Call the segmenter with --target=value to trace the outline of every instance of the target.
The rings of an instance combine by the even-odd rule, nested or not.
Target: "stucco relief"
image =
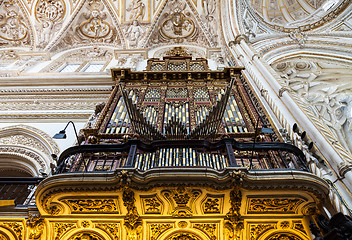
[[[161,11],[159,15],[159,19],[157,19],[152,27],[144,44],[149,47],[153,46],[169,44],[195,44],[205,46],[212,46],[216,44],[212,37],[214,35],[209,28],[208,30],[202,29],[197,20],[198,13],[187,1],[183,0],[170,0],[165,3],[164,7]]]
[[[31,38],[30,40],[31,31],[28,22],[27,22],[22,10],[19,5],[17,1],[13,0],[5,0],[0,3],[0,45],[17,46],[31,45]]]
[[[61,23],[65,15],[66,9],[65,2],[62,0],[56,0],[50,1],[42,0],[38,0],[35,6],[35,17],[37,21],[38,40],[37,45],[39,47],[45,47],[49,42],[54,32],[58,31],[62,25]]]
[[[62,48],[69,48],[75,45],[90,45],[95,43],[112,45],[113,46],[117,46],[121,44],[121,34],[117,20],[109,6],[105,2],[104,0],[96,0],[92,1],[87,1],[83,3],[83,5],[76,16],[72,20],[67,28],[65,35],[51,50],[55,51]]]
[[[352,96],[352,87],[351,82],[352,72],[347,65],[342,65],[337,62],[332,62],[304,60],[300,59],[295,61],[281,62],[273,65],[274,69],[279,73],[283,84],[296,94],[309,106],[316,116],[320,118],[335,134],[336,141],[331,144],[342,144],[347,150],[352,151]]]

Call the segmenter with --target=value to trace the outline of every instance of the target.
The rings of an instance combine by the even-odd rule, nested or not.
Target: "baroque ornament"
[[[276,224],[251,224],[249,228],[250,228],[250,240],[256,240],[266,232],[269,230],[274,229],[276,228]]]
[[[200,240],[200,238],[193,234],[189,233],[177,233],[173,235],[166,239],[169,240]]]
[[[302,240],[301,238],[295,235],[288,233],[278,233],[266,239],[269,240]]]
[[[119,224],[117,223],[99,223],[94,226],[97,228],[99,228],[103,230],[108,233],[113,240],[117,240],[119,239],[118,234],[119,236]]]
[[[73,236],[68,239],[70,240],[104,240],[104,238],[94,233],[89,233],[83,232],[85,233],[80,233],[76,234]]]
[[[268,198],[264,199],[250,199],[249,202],[248,213],[283,213],[288,214],[295,213],[298,206],[303,202],[305,202],[301,199],[295,198],[275,198],[271,199]]]
[[[169,223],[157,223],[155,224],[150,224],[150,226],[151,240],[155,240],[164,232],[173,227],[173,224]]]
[[[29,30],[24,18],[21,13],[20,9],[15,0],[4,0],[0,5],[0,44],[3,45],[5,44],[17,46],[25,45],[30,43],[30,35]]]
[[[176,43],[180,43],[191,42],[199,44],[201,43],[206,46],[212,45],[205,36],[204,32],[200,30],[199,26],[194,15],[197,11],[194,9],[183,0],[173,0],[167,2],[161,14],[159,19],[155,23],[157,26],[150,28],[156,30],[149,33],[149,39],[145,40],[149,42],[147,45],[154,45]]]
[[[91,199],[85,200],[77,199],[67,199],[65,200],[64,200],[69,206],[72,211],[72,213],[78,213],[76,214],[85,213],[98,213],[96,212],[103,213],[119,213],[117,200],[113,199]]]
[[[241,217],[240,211],[242,198],[242,194],[240,190],[240,185],[236,184],[234,188],[230,193],[230,202],[231,206],[229,212],[226,214],[225,219],[225,229],[227,237],[227,239],[232,240],[239,239],[241,230],[244,228],[242,216]]]
[[[102,43],[114,45],[118,45],[121,43],[119,35],[121,36],[121,32],[117,29],[119,25],[118,26],[117,20],[112,14],[111,10],[104,0],[93,0],[91,1],[86,1],[84,2],[79,14],[74,18],[67,30],[66,34],[61,41],[57,43],[52,43],[56,45],[50,50],[55,51],[64,48],[69,48],[76,44],[85,45],[89,45],[92,43]]]
[[[123,203],[127,210],[127,213],[125,217],[125,221],[124,225],[126,226],[127,232],[128,240],[140,239],[141,237],[142,223],[136,207],[135,205],[135,201],[134,192],[129,188],[127,186],[123,192]]]
[[[55,240],[56,240],[60,239],[63,234],[64,234],[72,228],[76,226],[75,225],[74,223],[56,223],[54,224]]]
[[[22,224],[15,222],[0,222],[0,227],[4,227],[4,228],[8,229],[17,236],[18,239],[22,239],[23,229],[23,228]]]
[[[159,200],[155,197],[154,198],[150,198],[144,199],[144,203],[145,211],[146,214],[160,214],[161,212],[161,204]]]
[[[215,240],[217,239],[216,234],[217,236],[217,224],[213,223],[197,223],[193,225],[193,227],[202,231],[208,235],[208,236],[211,240]]]
[[[36,3],[35,10],[35,16],[37,20],[40,24],[39,29],[39,41],[38,45],[42,47],[49,42],[53,32],[58,29],[54,29],[55,25],[63,20],[65,14],[66,8],[64,0],[40,0]]]
[[[41,217],[40,216],[36,214],[33,214],[29,216],[29,218],[26,223],[27,227],[28,227],[29,235],[28,234],[29,239],[40,239],[43,233],[45,225],[44,224],[44,220],[39,218]]]

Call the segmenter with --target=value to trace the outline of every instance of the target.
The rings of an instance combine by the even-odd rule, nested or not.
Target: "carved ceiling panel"
[[[301,20],[307,17],[323,6],[329,0],[280,0],[249,0],[254,9],[267,21],[272,23],[284,25],[297,21]]]
[[[51,50],[55,51],[62,49],[69,48],[73,46],[82,45],[101,44],[105,45],[120,46],[125,44],[121,40],[121,31],[115,14],[108,4],[105,0],[95,0],[83,2],[81,7],[64,31],[65,31],[64,36],[59,38],[60,40],[53,45],[55,45]]]
[[[26,14],[26,10],[22,5],[20,1],[12,0],[7,0],[0,2],[0,45],[4,46],[17,47],[21,47],[25,46],[27,47],[31,47],[33,40],[33,31],[30,23],[29,18]]]
[[[289,61],[283,61],[278,63],[272,64],[273,68],[281,75],[281,84],[294,94],[301,99],[303,103],[310,107],[311,111],[325,123],[329,128],[333,130],[336,141],[334,145],[341,144],[351,152],[352,148],[352,84],[351,80],[352,76],[351,66],[348,64],[343,64],[333,60],[327,61],[315,59],[293,59]]]

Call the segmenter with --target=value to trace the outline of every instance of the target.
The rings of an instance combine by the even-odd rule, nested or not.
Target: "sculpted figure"
[[[139,24],[138,20],[134,20],[129,28],[127,29],[126,34],[127,37],[129,41],[129,45],[132,47],[134,47],[138,45],[138,41],[141,36],[142,36],[143,32],[144,32],[142,27]]]
[[[145,4],[141,1],[143,0],[133,0],[132,2],[126,10],[130,12],[131,12],[131,14],[129,18],[131,20],[142,20],[144,16],[145,6]]]

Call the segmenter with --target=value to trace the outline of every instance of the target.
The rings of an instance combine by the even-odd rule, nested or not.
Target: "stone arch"
[[[52,166],[57,163],[53,160],[53,155],[59,155],[60,151],[58,146],[49,135],[42,131],[33,127],[24,125],[16,125],[3,128],[0,129],[0,169],[5,177],[7,172],[7,176],[19,177],[20,176],[38,176],[48,174]]]

